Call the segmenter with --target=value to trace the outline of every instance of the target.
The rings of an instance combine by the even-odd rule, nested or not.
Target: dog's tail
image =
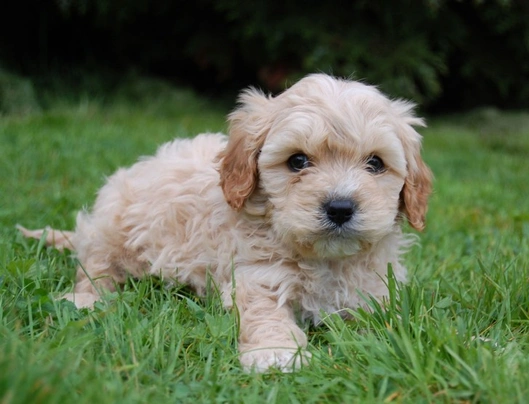
[[[72,240],[74,232],[54,229],[47,227],[43,229],[33,230],[27,229],[20,225],[16,225],[17,229],[27,238],[41,239],[45,240],[46,245],[54,247],[61,251],[66,248],[73,251],[75,250]]]

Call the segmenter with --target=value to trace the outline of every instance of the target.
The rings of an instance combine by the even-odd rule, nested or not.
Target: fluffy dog
[[[241,93],[239,106],[229,116],[229,138],[221,134],[203,134],[188,140],[175,140],[162,146],[154,157],[144,158],[130,168],[118,170],[101,189],[92,212],[80,212],[75,232],[21,230],[29,237],[41,237],[46,233],[48,243],[76,250],[80,266],[74,292],[65,296],[79,307],[90,307],[105,292],[123,283],[128,275],[139,277],[150,274],[190,285],[200,294],[205,292],[208,274],[221,291],[226,308],[236,305],[240,315],[240,361],[245,368],[263,371],[275,366],[287,372],[306,360],[307,337],[296,322],[295,310],[303,318],[319,322],[321,313],[342,312],[365,305],[364,295],[382,299],[387,293],[385,279],[388,264],[392,265],[396,278],[404,282],[407,273],[398,256],[411,244],[410,237],[403,234],[399,226],[405,218],[417,230],[423,230],[432,174],[421,158],[421,137],[412,127],[425,125],[412,113],[413,105],[404,101],[388,99],[375,88],[364,84],[319,74],[306,77],[277,97],[271,98],[252,88]]]

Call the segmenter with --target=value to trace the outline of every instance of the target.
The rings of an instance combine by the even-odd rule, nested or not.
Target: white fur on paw
[[[307,364],[310,357],[310,353],[303,350],[288,348],[256,348],[249,351],[243,352],[240,357],[240,361],[245,370],[249,371],[253,370],[260,373],[268,371],[271,368],[276,368],[284,372],[291,372],[298,369],[303,365]]]
[[[77,308],[93,308],[96,301],[100,300],[100,296],[90,293],[68,293],[63,296],[63,298],[73,302]]]

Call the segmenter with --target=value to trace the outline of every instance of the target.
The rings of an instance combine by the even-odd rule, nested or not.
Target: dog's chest
[[[305,266],[302,271],[299,299],[303,318],[312,318],[317,324],[321,319],[321,315],[339,312],[343,315],[347,315],[347,309],[355,309],[366,305],[366,300],[370,295],[377,296],[386,295],[386,287],[381,276],[371,269],[349,263],[334,263],[319,263]]]

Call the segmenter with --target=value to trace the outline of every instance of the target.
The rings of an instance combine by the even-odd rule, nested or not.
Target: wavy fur
[[[244,367],[264,371],[273,366],[289,371],[308,360],[306,336],[296,321],[293,309],[298,308],[302,318],[318,322],[322,312],[339,312],[360,307],[368,294],[381,300],[387,293],[385,279],[388,264],[392,265],[397,279],[404,281],[407,273],[399,257],[410,244],[410,238],[400,231],[401,216],[405,215],[416,229],[423,229],[432,175],[420,157],[420,136],[410,125],[422,126],[423,122],[412,114],[412,104],[390,100],[373,87],[323,75],[312,75],[302,80],[279,96],[270,98],[255,90],[244,91],[238,107],[230,116],[230,137],[219,134],[203,134],[189,140],[176,140],[162,146],[155,156],[143,159],[130,168],[118,170],[101,189],[92,211],[79,213],[74,234],[48,230],[49,243],[75,249],[81,266],[74,292],[65,296],[81,307],[91,306],[105,290],[112,290],[129,276],[139,277],[149,274],[191,285],[200,294],[205,292],[208,270],[223,294],[226,308],[236,304],[240,314],[240,341],[241,361]],[[326,203],[336,200],[351,200],[355,209],[350,220],[337,224],[325,209]],[[299,172],[288,168],[288,158],[297,152],[307,155],[311,164]],[[384,161],[385,171],[373,173],[366,164],[374,154]],[[41,237],[44,232],[24,230],[27,236]]]

